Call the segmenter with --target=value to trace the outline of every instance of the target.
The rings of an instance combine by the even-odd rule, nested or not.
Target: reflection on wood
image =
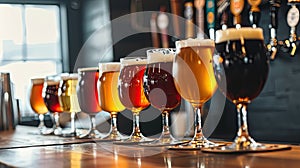
[[[0,133],[0,138],[1,147],[11,147],[15,147],[12,149],[0,149],[0,166],[27,167],[39,167],[43,166],[50,167],[114,167],[130,168],[135,167],[147,167],[151,168],[156,167],[231,167],[297,167],[300,163],[300,146],[292,146],[292,150],[288,150],[271,152],[240,154],[223,154],[203,153],[199,150],[182,151],[170,150],[163,148],[115,145],[111,142],[90,142],[82,140],[48,136],[41,137],[38,135],[28,134],[28,132],[33,131],[36,127],[24,127],[18,126],[15,132],[4,132]],[[24,145],[38,144],[38,142],[44,146],[26,147]],[[64,145],[53,145],[55,141]],[[81,144],[71,144],[68,142],[79,143]],[[46,146],[46,143],[52,144],[50,146]],[[18,149],[17,145],[23,147]]]

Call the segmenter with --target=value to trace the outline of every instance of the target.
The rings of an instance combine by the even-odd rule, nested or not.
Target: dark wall
[[[262,141],[300,143],[300,121],[299,123],[300,114],[299,110],[300,104],[298,97],[300,96],[300,77],[299,54],[300,50],[298,50],[294,58],[290,57],[287,53],[278,53],[275,60],[270,62],[270,70],[268,79],[264,89],[258,98],[255,99],[249,106],[249,113],[248,113],[250,132],[255,139]],[[139,34],[126,38],[114,45],[114,61],[136,50],[147,47],[151,47],[151,36],[148,32],[144,34]],[[234,105],[229,100],[226,104],[223,115],[219,124],[212,137],[230,139],[234,138],[236,131],[236,114]],[[290,31],[286,21],[286,15],[289,8],[286,4],[286,0],[282,0],[282,2],[278,17],[279,19],[278,34],[278,39],[281,40],[288,39]],[[111,0],[110,5],[111,19],[130,13],[130,1],[128,0],[119,1],[115,0]],[[265,43],[269,43],[269,26],[270,22],[269,9],[270,6],[268,1],[264,1],[260,6],[261,10],[261,19],[259,24],[264,30]],[[143,0],[143,10],[159,10],[159,6],[162,4],[166,5],[169,12],[169,5],[168,1],[151,1],[151,3]],[[249,26],[248,13],[250,7],[246,4],[243,12],[242,23],[245,26]],[[297,34],[299,34],[299,29],[297,29]],[[129,24],[123,26],[130,26]]]

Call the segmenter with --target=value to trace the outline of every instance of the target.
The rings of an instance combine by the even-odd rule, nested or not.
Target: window
[[[37,76],[44,76],[57,73],[62,72],[62,60],[60,14],[59,6],[55,5],[34,5],[12,4],[0,4],[0,72],[10,72],[11,80],[14,85],[14,92],[16,98],[20,99],[21,116],[33,115],[29,102],[29,97],[28,89],[30,82],[30,78]]]

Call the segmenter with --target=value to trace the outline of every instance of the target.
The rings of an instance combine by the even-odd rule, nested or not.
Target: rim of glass
[[[140,65],[147,64],[147,57],[145,56],[137,56],[135,57],[125,57],[120,59],[121,66],[122,65]]]
[[[257,39],[264,40],[263,31],[263,29],[259,27],[255,28],[251,27],[243,27],[239,28],[230,28],[223,30],[217,30],[215,35],[216,39],[215,41],[216,43],[220,43],[229,40],[238,40],[242,38],[249,39]]]
[[[119,62],[106,62],[104,63],[100,63],[98,64],[99,70],[99,72],[116,71],[120,71],[121,63]]]
[[[92,72],[99,71],[99,68],[97,67],[81,67],[83,68],[79,68],[77,69],[78,73],[83,72]]]

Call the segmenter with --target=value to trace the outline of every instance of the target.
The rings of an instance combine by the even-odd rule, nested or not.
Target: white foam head
[[[115,71],[113,72],[118,71],[120,71],[121,63],[119,62],[110,62],[106,63],[99,63],[99,70],[102,74],[103,72],[107,72],[111,71],[109,72]]]
[[[76,73],[63,73],[65,74],[61,74],[60,77],[62,80],[78,80],[78,74]]]
[[[176,48],[178,49],[186,47],[194,47],[198,46],[215,47],[215,45],[214,40],[210,39],[196,39],[198,38],[194,39],[190,38],[186,40],[184,40],[176,41]]]
[[[230,40],[238,40],[243,38],[244,39],[253,39],[262,40],[264,39],[263,35],[263,31],[261,28],[243,27],[238,29],[234,28],[230,28],[223,30],[217,30],[216,33],[216,43],[219,43],[224,42]]]
[[[98,67],[85,67],[83,68],[78,68],[78,73],[83,72],[97,72],[99,70]]]
[[[146,65],[147,63],[147,58],[145,57],[124,57],[126,58],[121,58],[120,61],[122,65],[122,66],[137,65]]]
[[[147,61],[148,63],[165,62],[172,62],[176,54],[176,49],[174,48],[160,48],[156,49],[153,49],[147,50]]]

